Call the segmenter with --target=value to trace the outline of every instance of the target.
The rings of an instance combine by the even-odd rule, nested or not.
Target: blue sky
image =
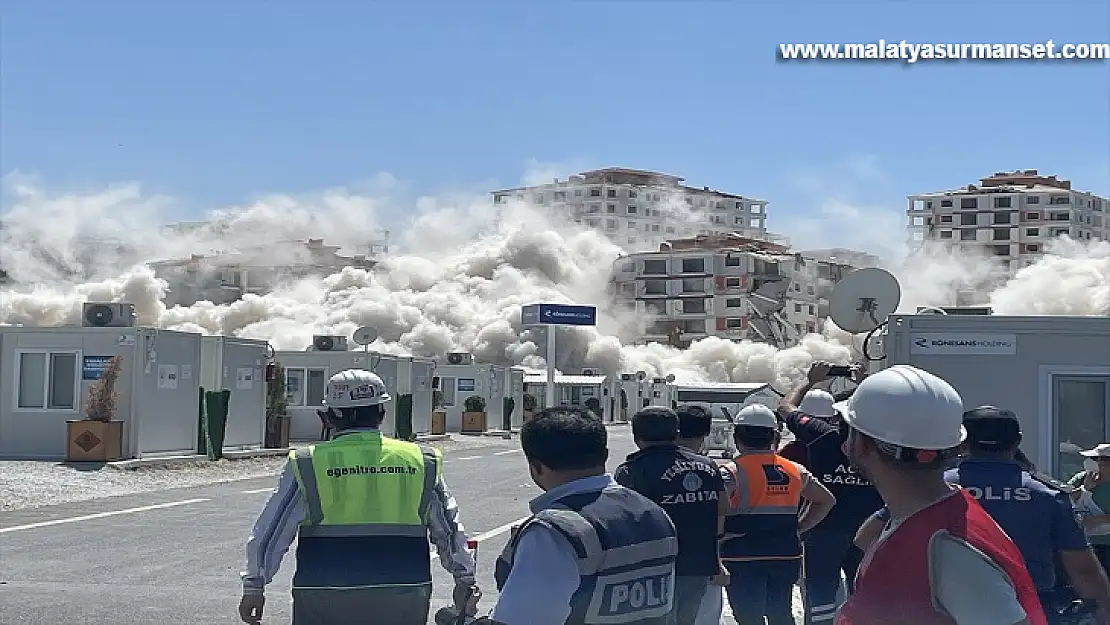
[[[195,208],[235,203],[264,192],[301,192],[362,181],[386,170],[418,193],[515,185],[532,162],[552,164],[557,171],[614,164],[684,174],[691,183],[769,199],[773,228],[849,205],[901,211],[906,193],[958,186],[997,170],[1032,167],[1070,177],[1081,188],[1110,193],[1110,64],[1057,62],[787,63],[775,62],[777,43],[906,40],[917,42],[1110,42],[1110,4],[1086,0],[1046,2],[1017,1],[851,2],[317,2],[139,2],[39,0],[7,9],[1,23],[0,171],[38,173],[48,188],[86,188],[117,181],[140,180],[147,189],[184,198]]]

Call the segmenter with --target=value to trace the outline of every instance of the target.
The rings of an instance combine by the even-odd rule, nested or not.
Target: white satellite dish
[[[882,324],[891,313],[895,312],[900,302],[901,290],[898,281],[891,273],[879,268],[863,268],[847,275],[837,283],[829,300],[831,318],[836,325],[845,331],[854,334],[870,332]]]
[[[272,345],[267,342],[266,347],[265,354],[266,358],[270,359],[274,358],[276,352]]]
[[[352,339],[355,344],[366,346],[371,344],[379,337],[379,333],[374,327],[364,326],[357,329],[353,334]]]

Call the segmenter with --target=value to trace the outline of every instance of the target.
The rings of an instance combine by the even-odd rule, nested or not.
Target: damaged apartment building
[[[217,304],[229,304],[248,294],[262,295],[272,291],[278,285],[313,276],[327,276],[348,267],[369,269],[377,263],[377,248],[372,246],[369,254],[341,255],[339,246],[325,244],[322,238],[287,242],[230,252],[220,252],[203,255],[193,254],[188,258],[150,263],[157,276],[167,281],[169,287],[165,303],[170,306],[177,305],[188,306],[200,301],[210,301]]]
[[[750,340],[782,347],[793,345],[807,333],[820,332],[828,311],[828,297],[834,284],[845,274],[864,264],[874,264],[874,257],[847,250],[822,250],[815,254],[791,251],[787,246],[731,233],[676,239],[661,244],[658,251],[637,253],[620,257],[614,265],[610,286],[612,297],[650,320],[639,340],[684,347],[701,338],[716,336],[735,341]]]

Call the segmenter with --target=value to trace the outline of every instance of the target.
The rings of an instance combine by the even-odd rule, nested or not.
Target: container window
[[[441,380],[442,405],[445,407],[452,407],[455,405],[456,389],[456,379],[452,377],[442,377]]]
[[[47,353],[23,353],[20,357],[18,408],[45,409],[46,364]]]
[[[77,401],[77,354],[73,352],[24,352],[19,355],[17,408],[29,409],[75,410]]]
[[[288,368],[285,370],[286,378],[286,397],[287,401],[290,406],[303,406],[304,402],[305,372],[303,368]]]

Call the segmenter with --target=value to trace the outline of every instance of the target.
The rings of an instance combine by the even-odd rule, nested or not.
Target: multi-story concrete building
[[[614,298],[652,319],[640,340],[683,346],[706,336],[717,336],[736,341],[751,340],[786,346],[793,344],[805,333],[819,332],[828,313],[827,297],[832,285],[853,268],[842,263],[818,260],[791,251],[785,246],[732,234],[724,234],[672,240],[661,245],[659,251],[630,254],[616,260],[610,289]]]
[[[199,301],[211,301],[217,304],[225,304],[239,300],[246,294],[263,295],[282,283],[307,277],[328,275],[349,266],[370,269],[377,261],[366,255],[339,255],[340,246],[325,245],[322,239],[310,239],[306,241],[279,243],[262,248],[230,253],[220,253],[208,255],[192,255],[187,259],[161,261],[150,264],[158,277],[166,280],[169,286],[165,304],[189,306]]]
[[[1076,240],[1110,240],[1110,200],[1085,192],[1073,190],[1070,181],[1039,174],[1037,170],[1021,170],[1012,172],[1000,172],[962,188],[908,196],[907,212],[911,246],[948,245],[967,248],[980,248],[997,257],[1004,267],[1014,271],[1033,262],[1043,254],[1045,243],[1064,234]]]
[[[491,192],[495,204],[504,205],[514,202],[523,202],[561,212],[568,219],[587,225],[604,233],[616,244],[632,248],[650,249],[669,239],[700,234],[735,232],[754,239],[775,240],[766,227],[766,201],[710,189],[685,186],[683,178],[661,173],[621,168],[605,168],[536,186],[502,189]]]

